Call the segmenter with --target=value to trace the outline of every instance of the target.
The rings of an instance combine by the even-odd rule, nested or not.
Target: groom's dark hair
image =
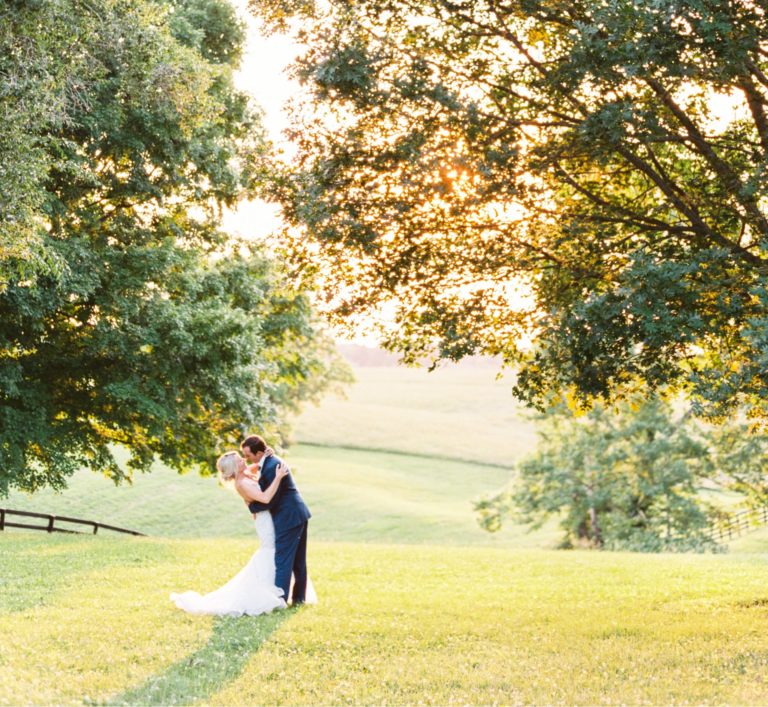
[[[241,444],[241,448],[248,447],[253,454],[260,452],[265,452],[267,448],[265,441],[257,435],[249,435]]]

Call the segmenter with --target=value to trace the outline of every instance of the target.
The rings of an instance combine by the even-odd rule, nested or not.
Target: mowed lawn
[[[209,589],[221,584],[248,559],[255,542],[241,539],[198,540],[71,537],[11,533],[0,535],[0,704],[299,704],[660,704],[765,704],[768,699],[768,555],[679,556],[316,542],[310,549],[310,569],[320,596],[320,605],[257,618],[221,619],[189,616],[175,609],[167,597],[172,590]]]
[[[314,514],[310,527],[309,567],[321,604],[260,617],[232,619],[187,616],[167,599],[171,591],[216,589],[240,569],[257,546],[249,513],[235,493],[218,487],[215,478],[176,474],[162,466],[119,489],[92,471],[78,473],[65,493],[13,494],[2,506],[85,518],[139,530],[151,537],[53,535],[10,530],[0,536],[0,705],[485,704],[768,704],[768,528],[731,542],[729,555],[651,555],[552,550],[560,536],[555,520],[533,534],[509,521],[498,535],[483,532],[476,523],[471,500],[501,488],[511,476],[510,463],[534,447],[533,427],[509,396],[509,382],[496,382],[488,369],[450,369],[436,373],[385,368],[357,369],[358,381],[346,401],[331,398],[296,421],[297,443],[284,453]]]

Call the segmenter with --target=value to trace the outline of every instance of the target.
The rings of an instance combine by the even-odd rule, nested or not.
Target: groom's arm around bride
[[[275,529],[275,553],[276,585],[282,589],[284,598],[288,601],[291,576],[294,575],[293,604],[299,604],[305,602],[307,579],[306,554],[308,522],[311,515],[298,490],[290,472],[282,481],[273,499],[267,504],[253,502],[248,506],[252,513],[269,510],[272,515]],[[275,455],[266,456],[267,445],[261,437],[254,435],[245,439],[241,446],[244,455],[249,462],[258,464],[260,468],[259,484],[263,491],[274,480],[277,467],[282,461]]]

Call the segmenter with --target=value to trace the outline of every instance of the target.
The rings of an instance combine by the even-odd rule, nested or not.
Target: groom
[[[292,599],[293,606],[304,603],[306,597],[307,577],[306,555],[308,520],[311,515],[301,496],[290,473],[281,482],[275,495],[267,505],[254,501],[249,504],[249,509],[253,514],[267,509],[271,512],[275,530],[275,585],[282,588],[284,600],[288,601],[291,577],[294,574],[294,583]],[[256,435],[248,436],[242,443],[241,448],[244,456],[249,463],[258,465],[260,474],[258,482],[262,490],[266,490],[275,478],[275,471],[281,461],[276,455],[266,455],[267,446],[263,439]]]

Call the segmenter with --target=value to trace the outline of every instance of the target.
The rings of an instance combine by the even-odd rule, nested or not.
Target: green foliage
[[[182,43],[196,49],[208,61],[236,66],[241,61],[246,32],[244,23],[238,18],[236,10],[228,0],[166,0],[171,4],[173,11],[169,24],[173,36]]]
[[[607,0],[595,2],[536,0],[449,2],[441,0],[332,0],[311,10],[300,2],[298,36],[308,49],[294,69],[305,85],[308,105],[295,113],[296,160],[273,189],[291,227],[302,227],[294,248],[298,260],[325,276],[335,315],[347,324],[392,302],[397,322],[387,330],[387,344],[412,362],[423,356],[455,360],[472,353],[499,354],[522,369],[515,393],[544,410],[558,391],[575,385],[581,397],[609,397],[640,380],[654,387],[673,384],[690,391],[703,411],[718,417],[744,403],[756,420],[768,417],[765,355],[768,270],[768,178],[768,14],[764,3],[741,0],[718,2]],[[251,4],[257,16],[290,15],[294,4],[278,0]]]
[[[720,482],[729,488],[743,495],[745,499],[745,505],[754,509],[761,508],[768,504],[768,478],[765,473],[768,466],[768,436],[751,430],[751,426],[744,422],[736,422],[731,424],[718,426],[711,431],[709,436],[712,446],[714,463],[721,472]]]
[[[47,27],[52,13],[50,8],[39,3],[17,2],[5,4],[0,11],[0,106],[2,113],[0,124],[0,288],[4,287],[10,276],[31,277],[40,270],[52,270],[54,264],[43,243],[44,223],[40,210],[44,200],[43,182],[51,160],[40,143],[41,132],[48,126],[59,126],[65,117],[64,103],[68,95],[66,74],[63,63],[57,59],[66,53],[66,44],[59,33],[45,31],[40,28]],[[70,67],[77,72],[82,66],[80,58],[70,57]]]
[[[50,95],[56,110],[34,115],[32,100],[21,101],[16,125],[41,168],[29,177],[33,196],[8,192],[16,207],[31,210],[43,254],[60,267],[31,277],[9,270],[0,298],[0,496],[11,488],[64,487],[67,477],[82,466],[100,470],[118,482],[136,470],[148,470],[156,454],[175,469],[210,471],[212,458],[225,440],[232,442],[246,427],[276,426],[284,412],[317,393],[338,372],[329,344],[318,330],[307,299],[256,246],[229,242],[219,228],[222,208],[255,191],[263,177],[265,142],[256,112],[233,85],[232,74],[241,53],[244,31],[232,8],[221,0],[170,2],[112,0],[62,0],[56,3],[22,4],[5,10],[16,30],[11,39],[54,68],[51,73],[28,75],[30,96]],[[116,463],[111,450],[114,442],[132,450],[127,470]]]
[[[537,453],[519,463],[517,477],[510,491],[479,503],[480,520],[490,531],[500,528],[501,513],[512,510],[518,518],[537,527],[548,517],[557,515],[565,532],[564,545],[585,544],[604,548],[654,552],[718,549],[708,534],[709,519],[716,512],[698,496],[702,481],[714,475],[712,451],[705,436],[689,415],[675,416],[669,404],[657,398],[646,401],[633,400],[614,410],[598,405],[584,416],[574,415],[565,405],[546,416]]]

